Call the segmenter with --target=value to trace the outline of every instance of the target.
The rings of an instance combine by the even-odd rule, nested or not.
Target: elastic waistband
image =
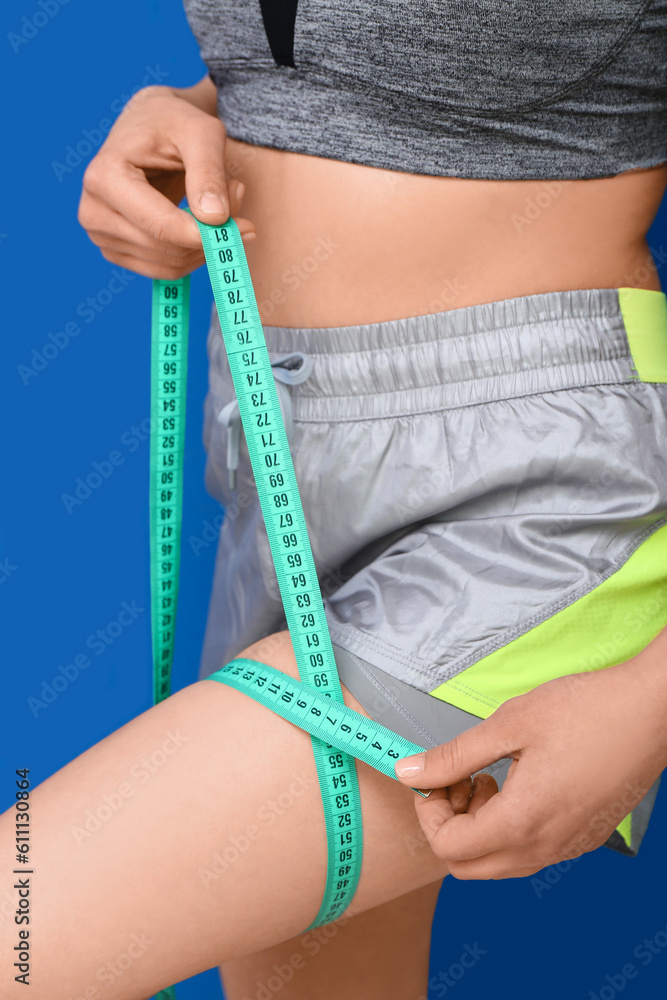
[[[643,381],[667,381],[667,300],[663,292],[631,288],[557,291],[502,300],[442,312],[361,325],[320,328],[263,327],[270,352],[300,351],[313,357],[313,369],[307,380],[291,389],[294,418],[303,421],[349,420],[443,410],[493,400],[587,385]]]
[[[643,381],[667,382],[667,301],[664,292],[630,288],[556,291],[508,299],[435,313],[368,324],[325,328],[263,327],[270,355],[299,351],[313,358],[312,371],[304,382],[290,387],[294,418],[303,421],[349,420],[444,410],[494,400],[588,385]]]

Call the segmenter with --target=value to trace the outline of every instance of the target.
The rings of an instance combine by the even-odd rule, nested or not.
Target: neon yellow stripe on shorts
[[[518,638],[480,660],[457,676],[438,686],[430,694],[481,718],[486,718],[505,701],[559,676],[602,668],[626,662],[641,651],[667,624],[667,525],[658,529],[636,549],[621,568],[592,591]],[[667,383],[667,297],[660,291],[631,288],[619,288],[619,304],[637,378],[644,382]],[[632,814],[628,814],[616,828],[629,848],[632,840]]]
[[[656,530],[636,549],[619,569],[594,589],[514,640],[478,661],[458,675],[438,686],[430,694],[481,718],[486,718],[505,701],[559,676],[604,668],[627,661],[639,653],[667,624],[667,524]]]
[[[520,637],[478,661],[460,674],[431,691],[432,695],[482,718],[487,718],[502,703],[556,677],[603,668],[625,662],[640,652],[667,624],[667,524],[657,530],[635,550],[622,567],[591,591]],[[632,813],[622,820],[617,829],[627,846],[631,847]]]
[[[667,382],[667,298],[663,292],[651,290],[621,287],[618,291],[619,303],[634,364],[640,380],[647,382]]]

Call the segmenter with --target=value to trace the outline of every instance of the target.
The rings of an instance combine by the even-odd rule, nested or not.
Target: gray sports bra
[[[231,137],[250,143],[411,173],[494,179],[602,177],[667,161],[667,0],[353,0],[184,0],[185,11],[218,92],[218,113]]]

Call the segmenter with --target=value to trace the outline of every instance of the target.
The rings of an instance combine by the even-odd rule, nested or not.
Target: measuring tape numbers
[[[190,280],[188,276],[174,282],[153,281],[152,305],[151,370],[150,493],[150,529],[151,614],[154,700],[156,704],[169,695],[172,669],[179,579],[182,514],[182,492],[185,426]]]
[[[252,467],[300,679],[293,678],[265,664],[241,658],[232,660],[209,678],[239,689],[311,734],[326,825],[328,851],[326,883],[320,910],[306,931],[337,919],[350,904],[358,884],[363,852],[363,828],[355,757],[395,779],[394,761],[423,749],[345,705],[276,387],[240,233],[232,218],[221,226],[209,226],[197,220]],[[154,280],[152,315],[150,492],[151,598],[154,693],[156,703],[169,695],[173,657],[180,554],[189,300],[189,277],[174,281]],[[160,992],[158,1000],[174,1000],[173,988]]]
[[[232,218],[220,227],[198,224],[259,498],[300,677],[327,698],[343,704],[343,697],[285,428],[255,296],[239,230]],[[328,745],[311,734],[327,829],[328,853],[326,887],[320,910],[308,930],[335,919],[348,907],[358,884],[363,850],[362,819],[355,758],[343,753],[343,767],[332,767]],[[338,798],[330,798],[328,776],[334,771],[346,794]],[[346,860],[342,865],[338,859],[341,830],[345,834]]]
[[[330,752],[341,751],[363,761],[382,773],[395,778],[394,763],[398,759],[424,751],[421,747],[343,704],[332,705],[331,700],[314,688],[266,664],[244,658],[236,658],[207,678],[223,682],[249,695],[289,721],[315,735],[326,744]],[[339,753],[334,760],[329,759],[330,771],[329,797],[339,794],[346,785],[335,772],[342,766],[342,758]],[[413,789],[426,798],[429,794],[420,789]]]
[[[206,260],[280,590],[301,679],[320,691],[323,697],[343,705],[343,697],[275,383],[240,234],[233,219],[214,228],[198,222]],[[151,604],[153,619],[153,662],[155,701],[169,694],[173,655],[182,511],[182,464],[185,415],[185,393],[188,284],[184,281],[155,281],[153,302],[152,413],[155,417],[151,453]],[[347,908],[355,892],[360,873],[363,850],[362,819],[355,758],[342,753],[342,762],[329,763],[330,746],[311,734],[327,829],[328,853],[326,887],[320,910],[309,929],[332,921]],[[332,799],[329,793],[333,780],[345,793]],[[345,845],[345,862],[339,860],[341,830]]]
[[[190,275],[176,281],[153,281],[152,287],[149,512],[152,652],[153,656],[153,698],[155,705],[170,695],[179,580],[182,515],[182,499],[185,429]],[[174,988],[170,987],[159,992],[154,1000],[177,1000]]]

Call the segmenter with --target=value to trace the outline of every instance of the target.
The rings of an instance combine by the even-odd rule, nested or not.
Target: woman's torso
[[[598,179],[558,181],[465,179],[404,173],[249,144],[228,138],[226,161],[229,174],[245,183],[242,213],[256,225],[257,237],[246,249],[263,323],[276,326],[321,327],[367,323],[452,309],[495,300],[555,290],[630,286],[660,290],[654,259],[646,239],[667,183],[667,164]]]
[[[667,183],[664,125],[667,102],[667,0],[572,0],[556,5],[536,5],[529,0],[481,0],[477,4],[424,0],[408,4],[369,0],[183,0],[187,14],[217,93],[218,111],[230,134],[226,166],[247,186],[242,212],[256,224],[258,237],[247,249],[264,321],[277,326],[347,325],[410,316],[545,291],[630,285],[660,288],[645,238]],[[596,178],[561,181],[524,178]]]

